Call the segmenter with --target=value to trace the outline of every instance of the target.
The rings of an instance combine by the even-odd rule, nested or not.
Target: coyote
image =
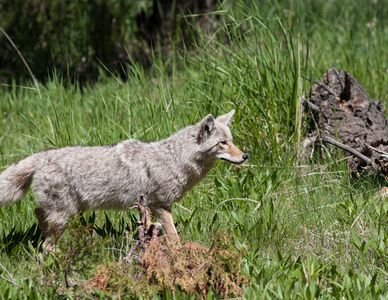
[[[210,113],[195,125],[185,127],[168,138],[155,142],[143,142],[136,140],[126,140],[115,145],[97,146],[72,146],[39,152],[11,165],[0,174],[0,207],[9,202],[15,202],[24,196],[32,183],[40,207],[34,209],[43,236],[47,239],[58,238],[63,232],[69,217],[85,210],[106,209],[129,209],[141,194],[147,195],[149,209],[157,215],[167,234],[177,235],[171,212],[172,203],[180,200],[186,192],[193,188],[211,169],[217,159],[240,165],[248,158],[248,153],[245,154],[234,145],[229,127],[234,110],[232,111],[215,119]]]

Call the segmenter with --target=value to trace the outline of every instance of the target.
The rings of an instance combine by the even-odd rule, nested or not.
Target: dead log
[[[352,75],[345,71],[333,68],[326,71],[323,77],[322,81],[315,80],[311,90],[310,98],[305,102],[305,108],[310,118],[309,126],[310,134],[310,140],[312,136],[319,137],[318,140],[325,136],[332,139],[331,141],[337,140],[349,149],[343,149],[346,156],[351,155],[349,162],[352,169],[357,170],[371,168],[373,169],[373,163],[377,163],[382,168],[385,163],[384,159],[379,151],[386,153],[388,152],[388,133],[387,120],[384,114],[384,109],[381,101],[373,101],[369,96],[362,85]],[[330,142],[326,137],[323,142]],[[338,145],[331,143],[334,146],[338,147]],[[384,170],[383,174],[388,174]]]

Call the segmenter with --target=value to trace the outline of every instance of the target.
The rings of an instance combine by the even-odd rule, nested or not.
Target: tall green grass
[[[173,212],[180,237],[207,244],[216,231],[231,233],[231,242],[244,253],[241,264],[251,283],[247,286],[244,298],[277,299],[385,298],[388,294],[387,281],[388,203],[375,194],[386,183],[374,175],[357,177],[349,172],[341,156],[326,152],[325,159],[313,162],[300,153],[300,144],[305,136],[305,117],[302,113],[300,96],[307,94],[312,83],[301,76],[319,80],[325,70],[334,66],[348,71],[359,79],[373,99],[387,100],[388,10],[381,1],[287,1],[248,3],[237,1],[223,3],[217,19],[219,30],[211,36],[199,31],[197,50],[190,52],[181,50],[171,59],[155,58],[150,71],[135,64],[127,67],[127,81],[105,76],[99,82],[82,89],[54,75],[50,81],[41,85],[42,100],[32,86],[1,87],[0,116],[0,150],[2,171],[7,165],[37,151],[69,145],[97,145],[113,143],[130,138],[149,140],[165,138],[178,129],[198,121],[208,113],[216,115],[236,109],[232,127],[235,144],[251,154],[248,163],[238,167],[219,162],[204,181],[187,194],[180,203],[174,205]],[[0,296],[6,298],[59,297],[53,287],[37,286],[24,279],[42,276],[41,268],[55,269],[55,258],[38,252],[39,233],[33,213],[35,206],[33,193],[29,192],[21,202],[0,208]],[[97,212],[95,216],[88,211],[84,216],[86,220],[92,220],[103,246],[94,250],[102,260],[117,261],[129,248],[137,217],[136,213],[120,212]],[[68,289],[68,295],[76,295],[75,289]],[[66,232],[65,237],[71,238],[71,232]],[[88,273],[79,277],[87,280]],[[56,281],[64,281],[62,274]]]

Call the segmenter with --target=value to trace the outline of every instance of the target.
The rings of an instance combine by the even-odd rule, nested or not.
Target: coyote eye
[[[228,145],[228,142],[226,141],[221,141],[221,144],[224,145]]]

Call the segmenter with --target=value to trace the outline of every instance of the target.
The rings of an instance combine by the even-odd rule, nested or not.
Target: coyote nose
[[[249,156],[248,152],[243,155],[243,159],[246,160]]]

